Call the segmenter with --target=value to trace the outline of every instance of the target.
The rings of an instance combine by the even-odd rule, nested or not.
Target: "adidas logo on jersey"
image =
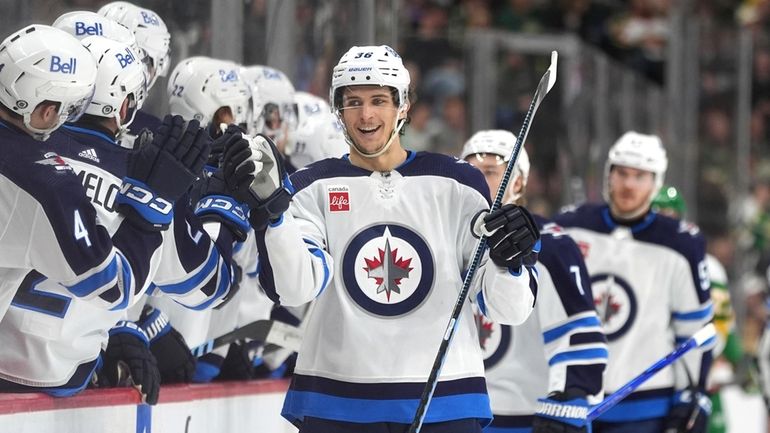
[[[79,152],[78,157],[89,159],[98,163],[100,160],[97,155],[97,154],[93,148]]]

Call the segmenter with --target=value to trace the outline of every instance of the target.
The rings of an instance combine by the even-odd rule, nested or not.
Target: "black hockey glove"
[[[230,345],[226,356],[221,366],[220,375],[216,378],[219,380],[249,380],[255,378],[255,368],[253,364],[254,356],[254,351],[250,349],[250,344],[237,342]]]
[[[226,143],[226,147],[223,162],[224,179],[233,195],[240,201],[246,203],[250,209],[249,219],[253,228],[257,230],[264,229],[269,223],[279,220],[284,212],[288,209],[294,189],[290,182],[283,163],[283,158],[270,138],[260,134],[255,137]]]
[[[523,260],[532,253],[540,237],[539,231],[533,218],[526,208],[512,204],[506,204],[493,212],[488,213],[484,212],[479,213],[472,221],[472,233],[478,237],[482,234],[487,235],[487,242],[490,249],[489,257],[498,267],[516,269],[521,267]],[[483,215],[483,219],[479,217]]]
[[[97,376],[97,380],[100,387],[122,387],[131,386],[137,389],[142,397],[142,401],[148,404],[153,405],[157,403],[159,395],[160,376],[154,355],[150,351],[146,334],[134,322],[121,321],[109,331],[109,339],[107,348],[103,355],[103,365]]]
[[[229,147],[227,143],[236,141],[242,138],[242,129],[236,125],[232,124],[227,127],[224,133],[218,136],[212,143],[211,152],[208,159],[207,166],[213,169],[221,167],[222,158],[226,147]]]
[[[708,419],[711,413],[712,406],[711,401],[706,392],[695,388],[689,388],[677,393],[674,398],[674,403],[666,419],[664,426],[664,433],[706,433],[708,425]]]
[[[542,399],[538,399],[538,407],[533,420],[533,424],[532,433],[584,433],[588,431],[586,424],[586,419],[589,407],[585,395],[582,391],[574,390],[569,390],[566,392],[556,392],[552,393],[546,398]]]
[[[117,198],[118,210],[133,222],[148,230],[165,230],[169,225],[173,217],[173,203],[187,191],[194,180],[199,177],[210,152],[211,140],[195,119],[186,124],[181,116],[169,116],[165,117],[155,134],[143,131],[137,139],[138,147],[129,157],[126,177]]]
[[[150,343],[150,349],[156,360],[162,384],[183,383],[191,383],[195,370],[195,359],[183,336],[175,329],[171,325],[163,312],[146,304],[137,323],[148,336]]]

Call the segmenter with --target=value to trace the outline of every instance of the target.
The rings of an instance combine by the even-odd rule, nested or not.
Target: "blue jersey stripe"
[[[326,288],[329,281],[330,273],[329,267],[327,263],[325,255],[321,249],[314,247],[312,247],[307,250],[316,257],[317,257],[322,261],[323,271],[324,272],[323,279],[319,292],[317,296],[319,296]]]
[[[484,297],[483,290],[478,293],[478,294],[476,298],[477,304],[482,314],[486,316],[487,315],[487,311]]]
[[[215,270],[218,263],[219,255],[216,248],[211,248],[209,256],[204,265],[197,273],[180,282],[171,284],[161,285],[158,286],[164,293],[180,295],[189,293],[189,292],[202,284],[212,273]]]
[[[673,312],[672,316],[674,320],[685,321],[695,321],[705,319],[711,317],[713,314],[713,304],[709,302],[705,306],[698,310],[686,312]]]
[[[544,342],[547,344],[567,334],[573,330],[578,328],[601,327],[601,324],[597,316],[591,316],[589,317],[585,317],[569,322],[565,324],[549,330],[543,333]]]
[[[129,300],[131,299],[132,275],[131,267],[126,258],[122,254],[118,253],[115,255],[120,258],[122,267],[123,281],[123,287],[118,287],[118,288],[122,294],[122,298],[121,302],[117,305],[111,308],[110,310],[121,310],[127,308],[129,305]],[[136,289],[140,289],[140,287],[136,287]]]
[[[630,401],[622,401],[602,415],[597,420],[607,422],[625,422],[638,421],[663,417],[667,415],[671,406],[671,397],[659,397],[657,398],[645,399]]]
[[[306,416],[356,423],[391,422],[408,424],[412,422],[419,402],[419,398],[411,399],[375,400],[337,397],[315,392],[289,390],[285,399],[282,415],[289,420],[302,420]],[[482,425],[486,425],[493,419],[487,394],[462,394],[433,398],[425,416],[425,423],[442,422],[466,418],[477,418]]]
[[[209,299],[191,309],[196,310],[198,311],[207,309],[214,303],[218,302],[224,296],[231,284],[231,275],[227,263],[223,262],[220,266],[220,277],[218,286],[216,292]]]
[[[89,295],[113,281],[117,277],[118,269],[118,259],[116,254],[105,268],[83,280],[71,286],[67,286],[68,290],[75,295],[79,297],[84,297]]]
[[[563,352],[557,354],[550,358],[549,365],[578,360],[585,360],[594,359],[598,362],[606,363],[608,356],[608,352],[606,348],[593,348],[589,349],[585,349]]]

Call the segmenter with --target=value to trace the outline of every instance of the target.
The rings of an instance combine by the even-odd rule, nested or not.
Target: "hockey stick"
[[[623,399],[635,390],[642,384],[661,370],[674,362],[692,349],[702,347],[712,342],[715,336],[716,332],[714,325],[709,323],[680,345],[673,351],[665,356],[621,387],[600,403],[590,409],[586,417],[586,422],[589,423],[616,405]]]
[[[298,328],[279,321],[271,320],[257,320],[216,338],[210,340],[190,350],[196,358],[211,352],[215,349],[229,344],[239,340],[250,339],[282,347],[294,351],[298,351],[302,340],[302,334]]]
[[[466,299],[474,276],[486,247],[486,237],[482,234],[479,238],[471,264],[466,275],[439,348],[415,414],[414,419],[408,431],[410,433],[419,433],[437,384],[439,375],[448,351],[449,345],[455,332],[459,317]],[[546,95],[551,89],[555,83],[557,71],[557,51],[551,51],[551,64],[541,79],[538,85],[522,125],[499,187],[491,207],[490,211],[497,210],[501,205],[503,197],[522,147],[529,131],[532,118]]]

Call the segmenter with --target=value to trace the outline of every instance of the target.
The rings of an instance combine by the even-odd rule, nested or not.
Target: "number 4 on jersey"
[[[91,243],[88,232],[83,222],[79,213],[79,210],[75,210],[74,215],[74,235],[76,240],[80,240],[83,239],[88,247],[91,247]]]

